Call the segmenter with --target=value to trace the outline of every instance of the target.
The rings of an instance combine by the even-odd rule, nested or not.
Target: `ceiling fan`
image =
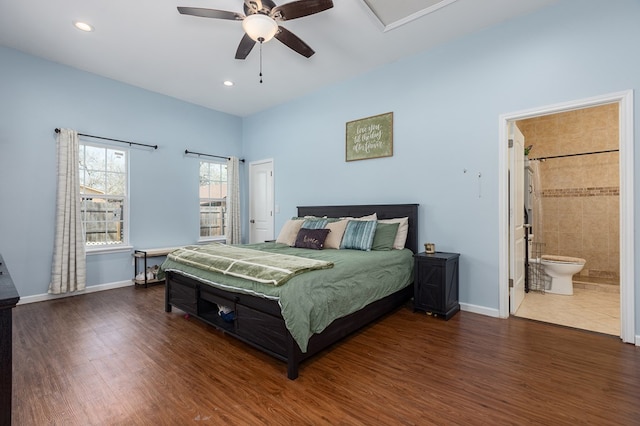
[[[274,37],[287,46],[298,53],[308,58],[314,54],[314,50],[294,34],[277,23],[318,13],[333,7],[333,0],[297,0],[278,6],[271,0],[244,0],[244,14],[222,10],[188,7],[177,7],[179,13],[187,15],[210,18],[241,21],[245,34],[241,40],[235,55],[235,59],[245,59],[251,51],[256,42],[261,44],[270,40]]]

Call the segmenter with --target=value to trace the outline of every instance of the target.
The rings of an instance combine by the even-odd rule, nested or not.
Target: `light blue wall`
[[[249,161],[273,157],[275,168],[275,195],[281,212],[276,217],[276,230],[294,213],[296,205],[317,204],[416,202],[420,204],[420,241],[434,241],[438,250],[461,252],[460,302],[497,310],[499,309],[498,272],[498,169],[498,117],[503,114],[640,87],[640,58],[637,47],[640,37],[640,2],[634,1],[566,0],[539,12],[507,22],[424,53],[380,68],[367,74],[243,120],[244,150]],[[346,163],[344,159],[345,122],[390,111],[394,113],[394,157]],[[636,284],[636,311],[640,311],[640,287]],[[637,107],[634,126],[640,130]],[[636,187],[640,189],[640,173],[636,173]],[[640,200],[636,199],[636,212],[640,212]],[[640,150],[636,150],[637,165]]]
[[[498,310],[498,116],[502,114],[640,87],[640,58],[636,46],[640,38],[640,3],[633,0],[564,0],[537,13],[522,17],[326,88],[317,93],[243,119],[191,105],[0,47],[0,251],[8,262],[22,296],[46,293],[50,270],[55,182],[54,127],[69,127],[95,134],[161,145],[156,152],[132,150],[132,243],[137,246],[162,246],[193,242],[197,237],[197,212],[191,204],[196,195],[196,160],[182,157],[183,148],[245,157],[248,162],[272,157],[276,173],[277,231],[299,204],[420,203],[420,240],[435,242],[438,250],[462,253],[460,301],[489,309]],[[394,157],[346,163],[344,159],[345,122],[390,111],[394,113]],[[92,256],[88,259],[90,285],[131,279],[131,256],[127,254]],[[640,311],[640,286],[636,285],[636,311]],[[636,106],[635,127],[640,130],[639,112]],[[640,189],[640,173],[636,173],[635,186]],[[636,212],[640,211],[640,200],[636,196]],[[640,156],[636,148],[636,165]]]
[[[241,118],[200,107],[21,53],[0,46],[0,249],[21,297],[47,293],[51,268],[56,184],[56,150],[54,128],[59,127],[72,128],[84,133],[157,145],[159,149],[154,151],[130,149],[131,242],[134,247],[162,247],[196,242],[198,235],[198,159],[183,156],[184,149],[222,155],[240,155],[242,134]],[[130,280],[133,274],[131,252],[114,254],[92,255],[87,258],[88,286]]]

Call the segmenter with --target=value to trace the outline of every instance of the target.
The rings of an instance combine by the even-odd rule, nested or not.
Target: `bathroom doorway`
[[[574,275],[574,296],[565,296],[545,292],[543,287],[527,292],[521,305],[512,315],[620,336],[626,342],[633,342],[635,334],[633,295],[633,243],[630,230],[633,218],[633,159],[632,120],[632,92],[617,94],[501,116],[501,127],[516,124],[523,133],[530,160],[539,159],[538,169],[542,183],[541,197],[544,216],[540,241],[546,254],[584,258],[586,262],[582,271]],[[501,270],[507,278],[501,272],[501,298],[500,315],[506,318],[509,314],[509,262],[501,258]],[[501,240],[501,253],[505,254],[506,260],[514,258],[508,243],[510,239],[509,225],[502,226],[505,214],[501,207],[501,229],[506,229],[506,244]],[[505,184],[507,196],[514,174],[509,172],[509,164],[502,158],[501,169],[508,168],[500,181]],[[507,131],[501,128],[501,140],[506,138]]]

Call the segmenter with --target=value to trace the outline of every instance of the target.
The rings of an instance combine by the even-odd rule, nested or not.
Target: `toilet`
[[[557,294],[568,295],[573,295],[573,284],[572,279],[573,275],[580,272],[586,263],[586,259],[563,256],[547,255],[542,255],[540,262],[544,268],[544,272],[551,277],[551,288],[545,292]]]

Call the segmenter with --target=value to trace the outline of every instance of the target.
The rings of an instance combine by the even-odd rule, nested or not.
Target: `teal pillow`
[[[340,247],[340,249],[353,249],[357,250],[370,251],[371,249],[377,226],[377,221],[368,221],[350,220],[347,224]]]
[[[328,222],[328,220],[324,218],[309,218],[305,219],[301,227],[301,228],[306,229],[323,229],[326,225]]]
[[[372,245],[370,250],[384,251],[393,249],[393,246],[400,223],[378,223],[376,227],[375,233]]]

